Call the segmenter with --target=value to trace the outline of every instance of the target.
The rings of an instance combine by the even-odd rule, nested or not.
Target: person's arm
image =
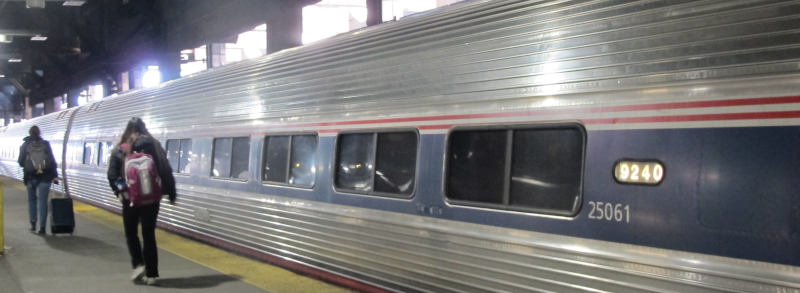
[[[171,204],[174,204],[176,199],[176,190],[175,181],[172,168],[170,163],[167,157],[166,152],[158,141],[154,139],[153,143],[156,156],[155,155],[157,165],[162,182],[163,189],[164,193],[168,195],[168,198]]]
[[[53,182],[56,183],[58,182],[58,178],[57,163],[50,144],[47,140],[45,143],[47,150],[49,154],[50,166],[51,164],[52,168],[50,168],[49,172],[53,179]]]
[[[26,147],[28,142],[26,141],[21,145],[18,158],[18,163],[20,167],[24,167],[24,163],[26,159],[27,154],[26,151]]]
[[[107,172],[107,176],[108,182],[110,186],[115,195],[119,196],[119,191],[115,181],[122,177],[121,171],[124,158],[123,159],[122,151],[118,148],[112,149]]]

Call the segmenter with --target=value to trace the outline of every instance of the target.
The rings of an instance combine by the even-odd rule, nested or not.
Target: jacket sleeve
[[[116,185],[116,180],[122,177],[122,166],[124,159],[122,151],[117,147],[111,151],[111,155],[109,159],[107,174],[107,178],[110,186],[115,195],[119,195],[119,191]]]
[[[27,141],[21,145],[18,158],[18,163],[20,167],[24,167],[24,163],[26,159],[27,154],[26,151]]]
[[[169,162],[166,155],[166,152],[158,141],[155,141],[154,146],[155,146],[156,154],[158,161],[159,174],[162,179],[162,181],[164,188],[164,192],[168,195],[170,202],[174,202],[176,198],[176,189],[173,171]]]

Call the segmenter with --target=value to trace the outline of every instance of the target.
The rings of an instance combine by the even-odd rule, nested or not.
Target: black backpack
[[[26,149],[27,157],[24,164],[24,173],[40,174],[44,174],[48,167],[49,152],[45,143],[43,140],[33,140],[28,143]]]

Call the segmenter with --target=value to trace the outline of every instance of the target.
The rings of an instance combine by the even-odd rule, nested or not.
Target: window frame
[[[231,158],[229,162],[229,168],[232,167],[233,161],[233,140],[236,138],[248,138],[248,155],[247,153],[248,161],[248,172],[250,172],[250,152],[253,150],[250,147],[252,143],[252,137],[248,135],[246,136],[236,136],[214,137],[212,138],[211,149],[211,153],[210,160],[211,164],[209,170],[209,177],[213,179],[220,180],[241,182],[245,182],[249,181],[249,178],[242,178],[219,176],[213,176],[215,153],[216,147],[216,143],[215,143],[217,139],[222,139],[231,138]],[[250,177],[251,175],[247,176]]]
[[[112,151],[115,144],[112,140],[100,140],[98,141],[97,142],[97,160],[96,165],[100,167],[108,167],[108,163],[110,162],[110,158],[109,159],[104,165],[103,160],[104,156],[108,158],[111,154]],[[103,147],[104,143],[110,147],[107,148],[105,153],[103,153]]]
[[[576,217],[579,213],[583,204],[584,186],[586,168],[587,134],[584,126],[578,122],[553,122],[547,123],[502,124],[457,126],[450,129],[446,135],[444,147],[444,154],[442,180],[442,189],[444,201],[449,205],[482,208],[503,211],[510,211],[530,213],[540,215]],[[511,184],[510,177],[513,170],[513,131],[520,130],[553,129],[565,129],[570,128],[578,130],[582,140],[581,146],[580,178],[578,188],[578,202],[570,211],[505,204],[509,202],[511,195],[510,190]],[[511,135],[507,136],[506,151],[504,165],[503,203],[499,204],[455,199],[450,198],[448,189],[449,183],[452,134],[458,131],[492,131],[501,130],[512,131]]]
[[[181,170],[183,166],[180,165],[180,152],[183,146],[182,141],[185,140],[189,140],[190,143],[194,144],[193,139],[189,137],[187,138],[169,138],[164,141],[164,149],[167,154],[167,159],[169,155],[169,151],[168,146],[170,141],[176,140],[179,142],[178,149],[179,153],[178,162],[178,168],[175,168],[175,166],[171,166],[173,169],[173,174],[180,176],[190,176],[192,172],[178,172],[175,170]],[[213,140],[212,142],[212,157],[213,155]],[[212,167],[211,172],[213,172],[213,165]],[[212,160],[213,163],[213,157]],[[224,178],[226,177],[221,177]]]
[[[261,138],[262,146],[260,152],[261,157],[259,159],[259,173],[258,171],[259,180],[263,185],[289,187],[305,189],[314,189],[317,183],[316,173],[314,183],[310,185],[289,184],[288,182],[291,172],[292,147],[294,140],[294,136],[304,136],[313,135],[316,141],[315,156],[315,166],[320,162],[319,157],[319,145],[320,141],[318,132],[287,132],[285,133],[273,133],[265,135]],[[266,162],[266,154],[267,146],[266,141],[268,137],[277,137],[280,136],[289,136],[289,142],[287,150],[287,162],[286,177],[287,181],[286,183],[275,181],[270,181],[264,180],[264,166]]]
[[[99,142],[96,140],[84,140],[82,145],[83,149],[81,155],[81,165],[86,166],[94,167],[98,167],[99,165],[98,160],[97,162],[98,157],[97,150],[95,149],[91,150],[93,151],[89,156],[90,162],[87,163],[86,160],[87,155],[86,152],[87,145],[92,145],[93,148],[95,148],[99,147]]]
[[[419,176],[421,151],[420,146],[421,140],[418,128],[378,128],[376,129],[368,129],[341,131],[337,134],[335,139],[332,159],[331,164],[331,185],[334,191],[338,193],[365,195],[376,197],[384,197],[400,199],[413,199],[416,195],[416,190],[419,183]],[[396,133],[398,132],[411,132],[415,134],[416,138],[416,151],[414,177],[414,183],[409,194],[403,194],[384,192],[378,192],[374,191],[375,170],[373,170],[370,179],[373,182],[372,191],[362,191],[337,187],[336,178],[338,170],[340,137],[343,135],[354,134],[372,134],[373,146],[372,160],[376,165],[378,143],[377,145],[378,134],[387,133]]]

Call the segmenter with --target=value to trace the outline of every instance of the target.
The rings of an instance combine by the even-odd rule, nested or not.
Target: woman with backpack
[[[34,125],[29,130],[29,136],[25,137],[19,152],[18,163],[23,169],[23,181],[26,186],[28,194],[30,230],[32,232],[36,231],[37,215],[37,202],[38,204],[38,215],[40,227],[37,234],[46,234],[46,224],[48,213],[48,194],[52,183],[58,183],[57,165],[49,142],[43,139],[40,134],[40,129]]]
[[[136,282],[141,279],[148,285],[154,285],[159,274],[158,269],[157,249],[155,237],[156,222],[160,205],[160,198],[162,194],[168,195],[170,203],[174,204],[176,195],[175,184],[170,164],[166,157],[166,153],[161,145],[148,131],[144,123],[140,118],[135,117],[130,119],[118,143],[111,152],[107,177],[111,188],[122,204],[122,212],[125,234],[133,268],[132,281]],[[147,157],[153,177],[152,179],[135,177],[136,172],[127,169],[136,167],[130,163],[132,157]],[[154,195],[156,200],[148,201],[139,201],[137,197],[143,190],[147,192],[160,193]],[[140,221],[142,225],[143,247],[138,238],[137,230]],[[144,183],[149,184],[143,188]]]

